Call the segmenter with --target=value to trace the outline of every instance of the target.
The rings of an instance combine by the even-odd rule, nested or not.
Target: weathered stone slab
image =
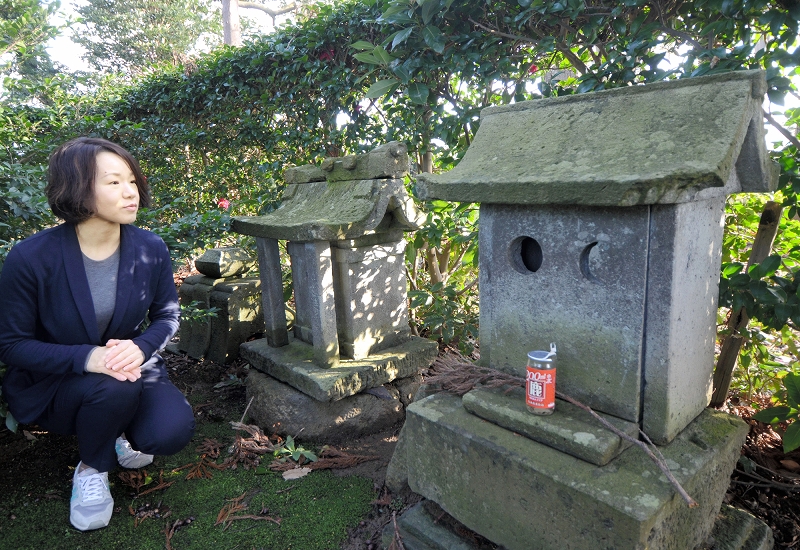
[[[315,361],[318,366],[335,367],[339,360],[339,345],[337,328],[334,289],[334,276],[329,242],[315,241],[313,242],[291,242],[286,245],[291,261],[294,294],[297,311],[294,330],[296,338],[312,345],[314,349]]]
[[[772,531],[768,525],[748,512],[728,505],[723,504],[719,513],[709,540],[713,546],[713,550],[772,550],[774,546],[774,537]]]
[[[313,346],[297,340],[291,340],[289,345],[274,349],[263,339],[243,343],[239,353],[255,368],[297,389],[319,401],[335,401],[359,393],[365,389],[377,387],[397,379],[416,375],[420,369],[429,366],[438,353],[438,344],[434,341],[411,336],[406,342],[380,352],[365,359],[355,360],[341,359],[336,367],[323,368],[315,364]]]
[[[202,319],[190,320],[181,320],[180,327],[180,334],[179,349],[194,358],[202,358],[208,350],[211,338],[211,317]],[[194,275],[186,278],[180,287],[179,298],[181,306],[188,306],[194,303],[197,308],[207,309],[211,307],[211,295],[216,284],[225,281],[221,278],[213,278],[203,275]]]
[[[515,388],[507,393],[501,389],[479,388],[464,394],[462,401],[464,408],[471,413],[507,429],[591,463],[602,466],[617,456],[632,444],[606,428],[585,411],[565,401],[558,400],[553,414],[545,416],[530,413],[525,403],[525,392],[523,388]],[[604,419],[632,438],[639,439],[639,425],[603,414]]]
[[[284,180],[287,185],[300,184],[318,181],[325,181],[325,174],[320,167],[313,165],[304,165],[302,166],[290,167],[285,170],[283,176]]]
[[[204,275],[213,278],[227,278],[246,273],[256,265],[256,261],[249,256],[243,249],[236,247],[222,247],[208,250],[201,256],[195,260],[195,265],[198,271]]]
[[[320,167],[329,182],[368,179],[402,178],[409,173],[409,159],[406,144],[399,142],[390,142],[379,146],[367,153],[340,157],[331,157],[324,159]]]
[[[393,242],[364,246],[345,247],[353,241],[339,241],[332,250],[334,294],[336,305],[336,321],[341,352],[346,357],[360,359],[397,344],[409,337],[408,309],[404,263],[405,241]]]
[[[237,278],[216,284],[210,296],[210,305],[218,310],[216,316],[210,319],[211,324],[210,339],[205,357],[208,360],[223,364],[227,364],[238,358],[240,345],[254,335],[264,332],[264,319],[261,306],[261,284],[259,278]]]
[[[237,217],[232,219],[232,231],[258,237],[295,241],[332,241],[356,238],[376,229],[388,212],[392,226],[384,229],[398,227],[410,230],[417,229],[424,220],[424,214],[417,211],[406,191],[402,179],[364,180],[329,182],[314,182],[288,186],[281,205],[277,210],[263,216]]]
[[[482,111],[480,128],[459,166],[442,175],[420,174],[417,178],[419,197],[469,202],[516,204],[568,204],[629,206],[638,204],[679,203],[744,191],[769,191],[777,184],[777,171],[765,148],[761,103],[767,88],[763,71],[739,71],[720,75],[630,87],[487,108]]]
[[[689,508],[654,464],[638,447],[631,447],[606,466],[596,466],[514,433],[470,414],[461,406],[461,398],[439,394],[409,405],[404,432],[409,488],[432,500],[464,525],[510,550],[548,549],[569,550],[639,550],[646,547],[664,550],[687,550],[704,541],[711,531],[748,428],[740,419],[707,409],[668,445],[659,448],[674,476],[700,506]]]
[[[642,346],[644,339],[648,238],[650,214],[647,206],[624,208],[600,208],[557,206],[524,207],[515,205],[482,204],[480,208],[480,323],[481,363],[518,376],[525,376],[528,351],[549,349],[549,342],[557,343],[557,385],[567,394],[598,410],[632,422],[639,422],[642,380]]]
[[[704,201],[674,205],[655,205],[651,210],[649,238],[649,259],[647,275],[646,326],[643,369],[644,385],[642,407],[642,429],[655,442],[661,444],[668,442],[708,405],[711,396],[716,336],[716,320],[718,300],[718,287],[724,219],[725,198],[720,197]]]
[[[415,505],[403,513],[397,520],[397,525],[404,547],[409,550],[473,550],[477,547],[469,536],[460,534],[440,523],[430,514],[426,507],[431,504],[428,500]],[[382,548],[389,549],[395,533],[394,525],[391,521],[384,529],[382,536]]]
[[[391,388],[386,391],[386,398],[377,397],[368,393],[363,393],[332,402],[319,401],[263,373],[252,371],[247,376],[247,401],[250,405],[248,413],[255,423],[273,433],[296,435],[307,441],[318,441],[331,444],[349,440],[389,428],[403,419],[404,409],[398,395]]]
[[[431,501],[422,501],[409,509],[396,519],[398,528],[405,550],[475,550],[486,547],[475,542],[475,534],[459,523],[449,519],[448,524],[444,524],[435,504],[433,510],[429,509]],[[766,524],[745,511],[723,504],[713,528],[712,535],[704,542],[699,545],[696,550],[772,550],[774,545],[772,532]],[[382,539],[382,549],[389,550],[394,534],[394,527],[391,522],[384,528]]]

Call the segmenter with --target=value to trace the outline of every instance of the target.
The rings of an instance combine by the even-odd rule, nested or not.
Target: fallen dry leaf
[[[302,468],[296,468],[283,472],[283,476],[284,480],[289,480],[301,478],[305,476],[312,471],[311,468],[304,467]]]
[[[790,459],[780,460],[781,465],[787,470],[795,472],[800,471],[800,464],[793,460]]]

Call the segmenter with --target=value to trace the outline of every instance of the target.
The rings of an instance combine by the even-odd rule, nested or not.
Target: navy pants
[[[148,365],[140,379],[134,382],[120,381],[104,374],[92,373],[70,375],[64,380],[47,410],[35,423],[50,431],[66,435],[77,434],[80,457],[83,463],[103,473],[114,469],[117,464],[115,441],[123,432],[134,450],[153,455],[169,455],[179,452],[191,439],[195,425],[192,409],[181,392],[171,383],[163,365]]]

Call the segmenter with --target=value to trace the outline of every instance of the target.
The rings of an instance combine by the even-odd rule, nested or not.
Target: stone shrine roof
[[[263,216],[237,217],[232,220],[232,231],[258,237],[295,241],[329,241],[353,239],[379,231],[400,230],[408,231],[418,229],[426,217],[417,209],[405,189],[402,177],[408,174],[408,157],[406,145],[392,141],[365,154],[325,159],[320,166],[308,165],[287,169],[284,178],[288,185],[279,209]]]
[[[460,164],[445,174],[419,174],[417,180],[419,197],[456,201],[511,204],[573,204],[619,206],[678,203],[741,192],[762,192],[774,189],[777,182],[777,166],[769,159],[765,144],[761,103],[767,87],[763,71],[739,71],[719,75],[650,84],[486,108],[481,113],[481,126]]]

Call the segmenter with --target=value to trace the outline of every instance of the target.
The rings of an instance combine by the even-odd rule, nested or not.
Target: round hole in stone
[[[579,261],[580,271],[586,279],[594,283],[601,283],[601,281],[592,273],[590,260],[593,255],[592,252],[599,243],[595,241],[586,246],[581,253]],[[595,249],[595,255],[597,252]]]
[[[517,237],[511,244],[510,251],[511,262],[515,269],[521,273],[530,273],[535,272],[541,267],[543,260],[543,256],[541,247],[535,239],[527,236]]]

